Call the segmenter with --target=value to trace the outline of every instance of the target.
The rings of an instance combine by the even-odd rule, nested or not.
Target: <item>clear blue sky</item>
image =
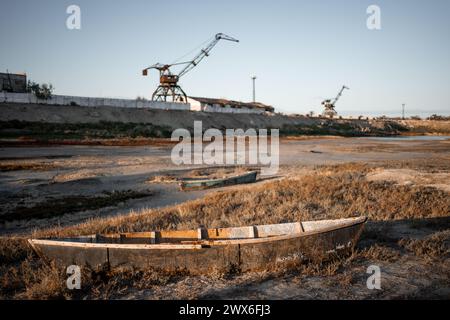
[[[256,1],[151,1],[18,0],[2,1],[0,11],[0,71],[26,72],[31,79],[38,82],[52,82],[56,94],[135,98],[139,95],[149,97],[159,82],[156,70],[148,77],[141,76],[141,69],[156,62],[169,63],[190,51],[219,31],[240,39],[240,43],[221,41],[201,64],[181,79],[182,88],[191,96],[219,97],[247,101],[251,100],[251,75],[256,74],[257,100],[275,106],[279,111],[296,113],[321,112],[321,99],[334,97],[341,85],[345,84],[350,87],[337,104],[337,112],[346,115],[400,115],[402,102],[406,103],[407,115],[450,114],[450,0],[420,1],[390,0]],[[366,28],[366,9],[371,3],[381,7],[381,30],[371,31]],[[67,18],[66,9],[71,3],[81,6],[81,30],[67,30],[65,23]]]

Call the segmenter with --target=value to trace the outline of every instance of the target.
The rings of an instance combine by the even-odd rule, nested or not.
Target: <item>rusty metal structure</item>
[[[190,61],[168,64],[157,63],[146,68],[142,72],[143,76],[148,76],[148,69],[155,69],[159,71],[160,75],[160,81],[159,85],[152,96],[152,101],[167,101],[171,99],[172,102],[180,102],[184,103],[187,102],[187,95],[178,84],[180,78],[200,63],[209,53],[212,49],[220,40],[224,40],[236,42],[240,41],[223,33],[219,33],[215,35],[213,40],[204,48]],[[170,68],[177,65],[185,65],[185,67],[177,74],[171,72]]]
[[[349,88],[344,85],[343,85],[341,89],[333,100],[329,99],[324,100],[321,104],[324,106],[324,110],[322,114],[324,116],[332,118],[333,117],[337,115],[337,113],[335,110],[335,105],[341,96],[344,90]]]

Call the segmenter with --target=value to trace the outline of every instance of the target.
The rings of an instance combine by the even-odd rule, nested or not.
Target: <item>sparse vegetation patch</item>
[[[124,191],[107,192],[104,196],[97,196],[93,197],[85,196],[74,196],[52,199],[34,205],[30,207],[18,206],[11,211],[0,215],[0,223],[8,221],[28,219],[41,219],[54,217],[86,210],[92,210],[110,206],[114,206],[121,202],[131,199],[136,199],[150,196],[151,192],[139,192],[131,190]]]

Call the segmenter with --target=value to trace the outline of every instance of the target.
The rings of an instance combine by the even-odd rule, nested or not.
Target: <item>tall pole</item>
[[[256,102],[255,97],[255,84],[256,76],[252,76],[252,79],[251,77],[253,84],[253,102]]]
[[[405,103],[403,103],[402,106],[402,118],[404,121],[405,117]]]

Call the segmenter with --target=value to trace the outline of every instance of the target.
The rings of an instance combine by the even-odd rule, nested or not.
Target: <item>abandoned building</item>
[[[26,92],[27,83],[27,79],[26,74],[0,73],[0,91],[12,92],[17,93],[22,93]]]
[[[215,112],[230,113],[255,113],[260,114],[268,112],[270,113],[274,112],[274,107],[257,102],[244,102],[222,99],[209,98],[199,97],[188,97],[188,102],[191,106],[191,111]]]

